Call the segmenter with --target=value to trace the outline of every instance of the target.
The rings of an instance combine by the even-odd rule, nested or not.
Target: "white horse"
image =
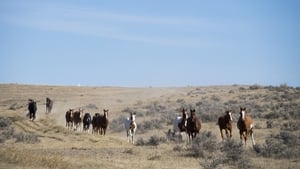
[[[179,116],[174,119],[173,123],[173,127],[174,135],[176,135],[176,133],[179,133],[178,137],[181,137],[182,140],[182,132],[184,132],[187,138],[186,129],[187,123],[187,119],[188,117],[186,109],[182,109],[182,116]]]
[[[134,144],[134,138],[137,127],[137,125],[135,121],[135,117],[136,115],[135,113],[131,113],[130,116],[131,117],[127,117],[124,122],[125,127],[126,131],[127,137],[128,142],[130,142],[130,136],[131,138],[131,143]]]

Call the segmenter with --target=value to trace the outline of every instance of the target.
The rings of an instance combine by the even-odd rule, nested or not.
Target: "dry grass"
[[[257,85],[247,86],[223,86],[168,88],[132,88],[110,87],[77,87],[20,85],[10,84],[8,85],[0,85],[0,118],[1,147],[0,152],[0,168],[120,168],[236,168],[297,168],[300,164],[299,146],[300,96],[300,90],[286,86],[274,87],[270,86],[266,87]],[[222,143],[216,123],[217,117],[227,109],[233,109],[235,122],[238,117],[238,110],[240,106],[247,106],[255,122],[255,128],[254,132],[257,145],[255,151],[250,145],[250,140],[247,147],[238,147],[239,137],[237,130],[234,126],[232,141],[227,144]],[[86,112],[93,114],[97,112],[101,113],[104,108],[110,109],[109,117],[111,122],[106,136],[93,135],[85,133],[70,131],[65,127],[65,112],[70,108],[80,108],[84,108]],[[180,114],[180,107],[196,108],[198,115],[203,123],[200,136],[193,145],[186,145],[184,136],[182,143],[167,135],[168,130],[172,128],[172,119]],[[143,144],[138,146],[127,143],[122,121],[131,111],[136,112],[138,128],[137,133],[137,140],[142,140]],[[37,119],[33,123],[26,118],[26,105],[29,98],[37,100],[38,106]],[[51,114],[45,114],[45,97],[49,97],[55,101]],[[274,152],[275,146],[285,150],[278,153]],[[292,150],[296,151],[287,159],[283,153],[290,154]],[[294,145],[288,140],[293,140]]]

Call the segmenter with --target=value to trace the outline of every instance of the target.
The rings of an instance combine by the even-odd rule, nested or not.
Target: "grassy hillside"
[[[300,88],[293,88],[283,85],[278,87],[253,85],[249,86],[242,86],[236,85],[228,86],[188,87],[153,88],[91,87],[59,86],[44,86],[5,84],[0,84],[0,168],[128,168],[261,168],[298,168],[300,163]],[[101,113],[104,108],[109,110],[110,125],[106,136],[102,136],[68,130],[65,126],[65,112],[70,108],[84,108],[84,111],[92,114]],[[172,121],[176,116],[181,115],[180,110],[183,107],[195,109],[202,122],[202,127],[200,136],[194,140],[192,144],[186,144],[184,135],[182,143],[178,138],[167,134],[169,129],[172,129]],[[239,106],[245,106],[250,112],[255,124],[254,134],[257,144],[253,149],[249,139],[246,147],[240,145],[238,131],[235,125],[238,118]],[[231,109],[234,113],[234,122],[233,137],[231,141],[222,142],[216,122],[218,117],[223,114],[226,109]],[[138,126],[136,144],[132,145],[127,143],[125,131],[123,127],[123,119],[128,116],[131,111],[138,113],[136,119]],[[35,99],[38,105],[37,118],[33,123],[26,117],[28,99]],[[45,100],[47,96],[54,100],[54,105],[51,113],[45,114]]]

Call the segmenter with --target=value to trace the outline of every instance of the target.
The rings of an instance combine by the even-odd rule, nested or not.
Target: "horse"
[[[83,113],[83,109],[80,108],[79,110],[74,112],[73,115],[74,130],[75,131],[79,129],[79,132],[82,128],[80,127],[82,127]]]
[[[85,113],[84,117],[83,118],[83,131],[88,132],[89,132],[90,125],[92,122],[91,116],[90,113]]]
[[[28,106],[29,113],[29,117],[31,121],[35,120],[36,117],[37,105],[35,101],[31,99],[27,100],[29,101]]]
[[[225,115],[219,117],[218,119],[218,123],[222,140],[224,140],[223,134],[223,130],[225,130],[225,131],[227,138],[231,138],[232,136],[232,112],[228,110],[226,112],[225,110]],[[228,132],[229,130],[229,134]]]
[[[246,108],[244,107],[240,107],[240,115],[239,119],[237,123],[237,126],[239,130],[241,142],[243,141],[243,137],[244,139],[245,145],[246,147],[246,143],[248,135],[252,136],[251,137],[253,147],[255,144],[253,133],[253,123],[252,119],[249,114],[246,113]]]
[[[198,117],[196,116],[195,109],[191,109],[190,112],[190,116],[187,120],[187,128],[188,138],[189,140],[188,139],[189,143],[191,139],[195,138],[199,132],[201,128],[201,123]]]
[[[46,113],[50,113],[52,109],[53,105],[53,101],[49,98],[47,96],[46,101]]]
[[[69,109],[66,113],[65,115],[66,123],[66,128],[67,126],[69,130],[72,129],[73,125],[73,109]]]
[[[127,137],[128,142],[130,142],[130,136],[131,138],[131,143],[134,144],[134,137],[136,132],[137,126],[136,121],[135,123],[135,118],[136,114],[131,112],[130,115],[130,117],[127,117],[124,122],[125,127],[126,131]]]
[[[99,113],[95,113],[94,117],[93,115],[92,124],[92,129],[93,127],[92,132],[93,133],[95,133],[100,134],[100,130],[101,116]]]
[[[99,123],[100,128],[100,132],[101,136],[102,134],[104,135],[106,134],[106,130],[108,126],[109,122],[108,118],[108,114],[109,110],[107,109],[103,109],[104,113],[103,116],[100,117],[100,125]]]
[[[187,114],[187,110],[183,108],[182,111],[182,116],[179,116],[174,119],[173,124],[173,128],[174,134],[175,136],[177,131],[178,132],[181,134],[183,132],[185,132],[186,134],[187,120],[188,116]],[[187,138],[187,133],[186,135]]]

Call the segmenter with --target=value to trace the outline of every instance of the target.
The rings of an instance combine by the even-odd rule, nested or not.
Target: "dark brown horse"
[[[252,140],[252,145],[255,145],[255,143],[253,135],[253,122],[250,116],[246,112],[246,108],[244,107],[242,108],[241,106],[240,111],[240,115],[239,119],[237,123],[237,126],[240,131],[240,138],[242,142],[243,138],[246,146],[246,143],[248,135],[250,135]]]
[[[101,115],[100,122],[100,134],[103,135],[101,134],[105,135],[106,133],[107,128],[109,124],[108,115],[109,110],[107,109],[103,109],[104,113],[102,117]]]
[[[69,109],[66,113],[65,115],[66,123],[66,128],[67,126],[69,130],[72,129],[73,125],[73,109]]]
[[[92,129],[93,127],[92,131],[93,135],[95,133],[96,134],[100,134],[100,130],[101,116],[99,113],[95,113],[95,114],[92,119]]]
[[[190,112],[190,116],[187,120],[187,131],[189,139],[189,143],[191,141],[191,137],[192,139],[196,137],[199,132],[201,128],[201,123],[198,117],[196,116],[195,109],[191,109]]]
[[[218,123],[222,140],[224,139],[223,132],[224,129],[227,137],[227,138],[231,138],[232,136],[232,112],[227,110],[226,112],[225,110],[225,115],[219,117],[218,119]],[[229,134],[228,132],[229,130]]]

